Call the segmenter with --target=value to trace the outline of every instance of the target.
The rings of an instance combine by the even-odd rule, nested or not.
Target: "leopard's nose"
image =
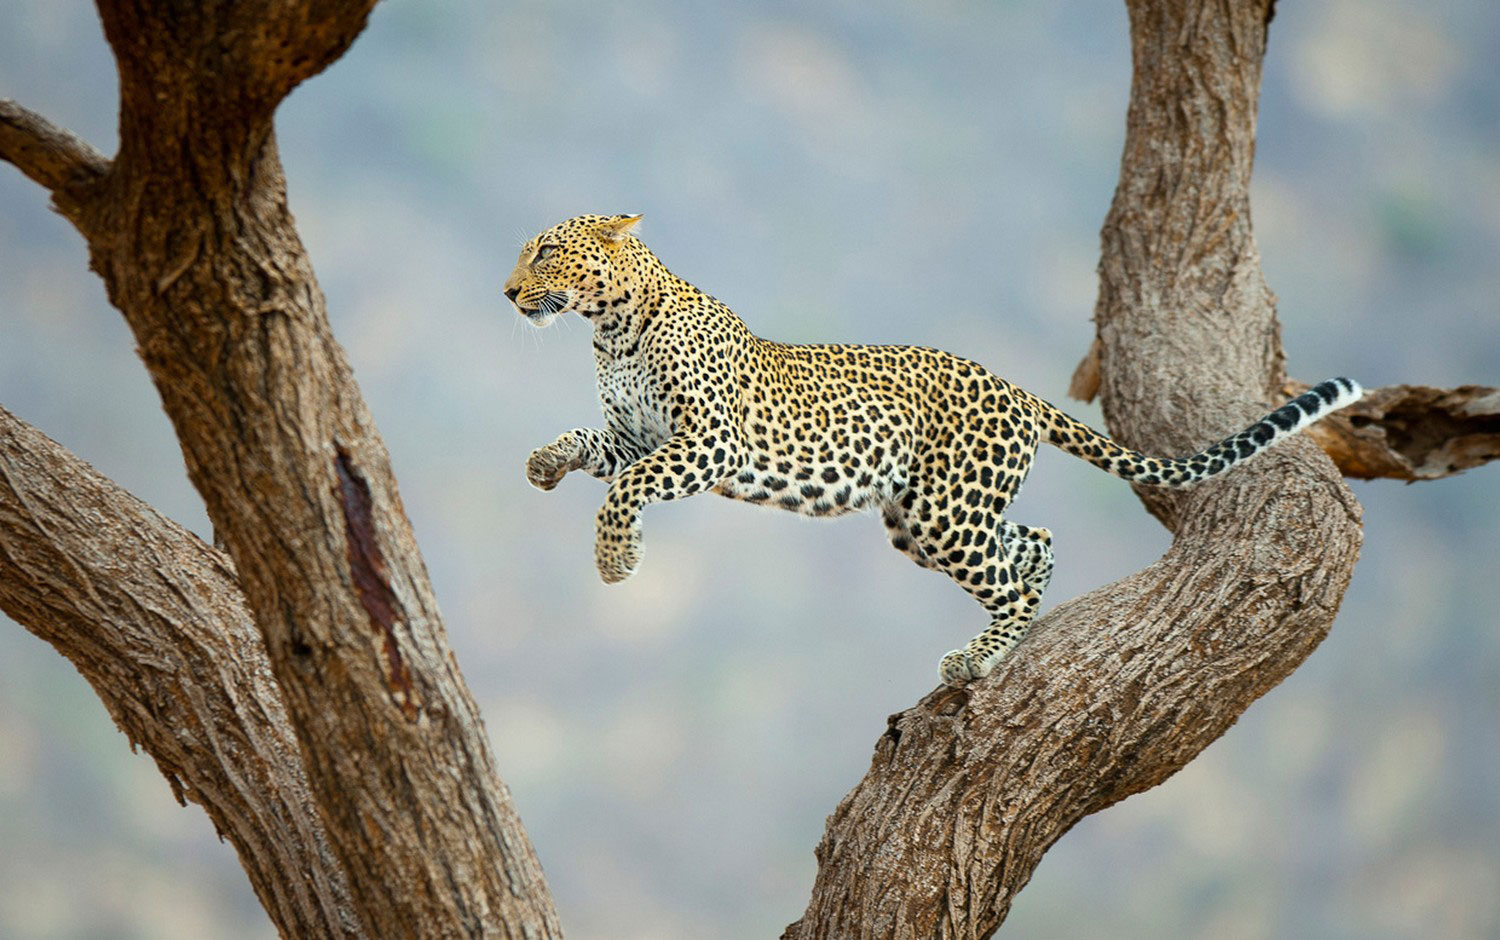
[[[519,293],[519,288],[509,288],[504,290],[504,294],[510,301],[514,303]]]

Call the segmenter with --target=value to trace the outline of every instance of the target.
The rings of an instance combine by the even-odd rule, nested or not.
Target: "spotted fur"
[[[1049,530],[1003,522],[1002,515],[1025,479],[1039,441],[1046,441],[1123,479],[1154,486],[1185,487],[1212,478],[1362,395],[1359,385],[1343,377],[1324,382],[1246,429],[1188,458],[1157,458],[1126,449],[975,363],[938,350],[906,346],[788,345],[757,338],[727,306],[670,273],[632,232],[640,216],[583,216],[559,224],[527,243],[504,290],[521,314],[540,327],[564,312],[576,312],[594,325],[593,345],[605,427],[570,430],[529,456],[526,473],[533,486],[550,490],[571,470],[582,470],[610,484],[597,520],[596,563],[606,583],[628,578],[641,560],[641,513],[646,505],[706,492],[814,516],[836,516],[868,509],[879,510],[893,545],[919,564],[947,574],[991,614],[991,626],[940,662],[941,680],[956,685],[984,676],[1026,633],[1052,573],[1053,555]]]

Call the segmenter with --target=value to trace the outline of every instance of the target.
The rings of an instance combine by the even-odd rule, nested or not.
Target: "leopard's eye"
[[[557,249],[557,245],[541,245],[536,252],[533,263],[538,263],[544,261],[554,254]]]

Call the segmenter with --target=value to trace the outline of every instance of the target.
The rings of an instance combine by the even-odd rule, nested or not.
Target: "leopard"
[[[991,619],[987,628],[939,661],[940,682],[957,688],[984,677],[1027,636],[1054,568],[1051,531],[1008,521],[1003,517],[1026,478],[1042,440],[1123,480],[1150,487],[1187,488],[1217,477],[1362,396],[1360,384],[1342,376],[1318,384],[1253,424],[1192,456],[1163,458],[1127,448],[973,361],[937,349],[903,345],[788,344],[760,338],[727,305],[670,272],[638,235],[639,214],[578,215],[527,240],[502,291],[521,316],[539,328],[570,312],[590,323],[603,427],[571,429],[529,455],[524,473],[533,487],[550,491],[570,472],[581,470],[609,485],[596,519],[595,562],[604,583],[624,581],[642,562],[642,511],[649,505],[707,493],[819,518],[878,511],[892,545],[918,565],[943,573],[978,602]]]

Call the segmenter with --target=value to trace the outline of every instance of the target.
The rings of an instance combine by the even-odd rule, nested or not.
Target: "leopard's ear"
[[[641,214],[633,215],[617,215],[610,218],[601,223],[598,231],[600,238],[610,245],[617,245],[622,244],[642,218]]]

